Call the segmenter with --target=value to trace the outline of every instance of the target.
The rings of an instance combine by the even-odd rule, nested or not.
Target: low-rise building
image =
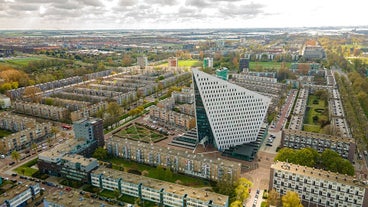
[[[38,155],[38,162],[37,164],[40,172],[52,175],[54,176],[67,178],[86,183],[88,183],[90,176],[90,172],[94,169],[98,167],[98,163],[96,159],[92,158],[86,158],[80,155],[86,151],[90,145],[83,140],[69,139],[65,143],[55,146],[52,150],[44,151]]]
[[[229,174],[235,180],[240,177],[241,168],[241,164],[237,162],[220,159],[214,159],[211,157],[201,154],[196,154],[186,151],[180,151],[172,149],[169,147],[165,147],[155,146],[148,143],[139,142],[120,138],[120,137],[113,136],[107,141],[106,146],[109,154],[126,159],[155,166],[159,166],[160,165],[172,169],[173,171],[207,179],[216,181],[220,180],[225,173]]]
[[[2,113],[0,113],[0,128],[3,129],[14,132],[18,132],[24,130],[28,128],[34,128],[36,125],[37,124],[35,119],[16,115],[4,112]]]
[[[305,206],[322,206],[335,207],[339,206],[352,207],[357,207],[368,206],[368,191],[366,181],[363,182],[353,177],[330,172],[328,171],[306,167],[283,162],[277,162],[271,165],[269,190],[274,189],[282,195],[285,195],[287,191],[293,191],[299,194],[300,198]]]
[[[40,195],[40,187],[39,183],[36,183],[28,181],[27,182],[21,183],[16,184],[15,187],[12,188],[4,193],[0,196],[0,206],[3,207],[16,207],[25,206]]]
[[[229,206],[229,201],[228,196],[189,187],[145,177],[115,170],[103,167],[100,167],[91,173],[91,184],[96,187],[113,191],[118,190],[121,194],[135,197],[156,203],[160,206],[181,207],[183,206],[188,207],[225,207]]]
[[[12,104],[16,112],[29,115],[43,118],[48,119],[59,121],[63,120],[67,120],[69,117],[69,113],[67,109],[63,107],[59,107],[46,105],[42,104],[28,102],[16,101]]]
[[[11,102],[10,98],[4,95],[0,94],[0,109],[10,108],[11,104]]]

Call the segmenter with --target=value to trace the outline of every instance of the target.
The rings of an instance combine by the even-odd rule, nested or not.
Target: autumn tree
[[[130,66],[132,63],[132,59],[130,55],[131,54],[124,54],[122,60],[122,66],[127,67],[125,66]]]
[[[41,94],[41,89],[35,86],[29,86],[25,88],[23,94],[24,97],[31,99],[32,102],[36,103],[40,103],[40,102],[42,98],[40,92]]]
[[[282,203],[283,207],[303,207],[303,204],[302,206],[301,201],[298,194],[295,192],[289,191],[288,190],[284,196],[282,196]]]
[[[280,206],[281,202],[281,198],[279,193],[274,189],[273,189],[269,192],[267,200],[268,205],[276,206]]]

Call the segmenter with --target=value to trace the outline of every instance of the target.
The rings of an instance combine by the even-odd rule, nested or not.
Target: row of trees
[[[367,139],[368,135],[368,120],[365,111],[364,112],[360,104],[365,104],[366,99],[364,94],[366,94],[366,89],[363,89],[364,85],[363,82],[359,83],[359,76],[356,76],[356,73],[352,73],[350,76],[355,84],[351,84],[348,79],[343,76],[339,76],[338,74],[335,74],[336,80],[339,86],[339,90],[342,101],[344,108],[347,122],[351,130],[352,135],[360,147],[363,146],[359,144],[365,144],[367,148],[368,143]]]
[[[282,148],[278,153],[275,158],[275,160],[296,164],[304,166],[313,167],[323,169],[328,171],[351,175],[352,177],[354,174],[354,168],[352,164],[348,160],[343,158],[336,152],[332,150],[327,149],[320,154],[314,149],[310,148],[304,148],[296,150],[289,148]]]

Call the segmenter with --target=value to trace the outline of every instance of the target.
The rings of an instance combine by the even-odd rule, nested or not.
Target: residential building
[[[103,120],[98,118],[85,118],[80,120],[73,123],[73,128],[75,136],[75,138],[79,139],[80,138],[85,140],[86,141],[92,142],[96,141],[97,142],[97,146],[102,147],[104,147],[105,142],[104,144],[103,124]]]
[[[28,128],[34,128],[37,124],[36,120],[32,118],[29,118],[12,114],[5,112],[1,113],[0,114],[0,129],[3,129],[14,132],[18,132],[24,130]]]
[[[199,155],[185,151],[180,151],[169,148],[151,145],[150,143],[146,143],[125,139],[113,135],[107,142],[106,147],[109,153],[117,157],[121,157],[130,160],[155,166],[159,166],[160,165],[171,169],[176,172],[187,174],[216,181],[222,178],[224,173],[228,173],[235,179],[239,178],[241,169],[241,164],[237,162],[220,159],[214,159],[203,154]]]
[[[30,102],[16,101],[13,103],[13,107],[16,112],[29,115],[58,121],[67,120],[69,115],[67,108],[61,107],[52,106]]]
[[[100,167],[91,173],[91,184],[96,187],[113,191],[118,190],[121,194],[136,197],[144,201],[152,201],[160,206],[181,207],[229,207],[229,200],[228,196],[215,193],[172,183],[124,172],[119,171],[104,167]]]
[[[168,58],[168,68],[170,69],[174,69],[178,68],[178,59],[175,57],[172,57]]]
[[[0,109],[10,108],[11,104],[11,102],[10,98],[4,95],[0,94]]]
[[[209,68],[213,68],[213,58],[207,57],[203,59],[203,68],[206,68],[204,69]]]
[[[175,101],[175,103],[184,104],[184,103],[189,104],[193,104],[194,102],[194,92],[191,90],[182,90],[181,92],[175,91],[172,92],[172,97]]]
[[[137,64],[141,69],[145,69],[145,68],[148,64],[148,60],[146,56],[140,56],[138,57],[137,58]]]
[[[51,195],[44,197],[43,206],[46,207],[87,207],[85,206],[92,207],[113,207],[117,205],[112,205],[108,203],[109,202],[90,198],[90,194],[86,192],[85,196],[81,195],[79,191],[71,189],[70,191],[62,190],[57,190]],[[123,201],[119,203],[123,204]]]
[[[39,183],[36,183],[28,181],[26,182],[16,184],[13,188],[12,188],[4,193],[0,196],[0,206],[3,207],[20,207],[25,206],[40,195],[40,187]]]
[[[70,139],[63,143],[56,146],[51,150],[46,151],[42,152],[38,155],[38,162],[37,164],[40,172],[52,175],[54,176],[67,178],[75,180],[86,183],[89,182],[89,174],[93,169],[97,168],[98,164],[97,160],[93,158],[86,158],[82,156],[90,148],[91,148],[91,144],[86,142],[85,140]]]
[[[302,53],[303,58],[305,58],[307,60],[316,60],[325,58],[325,52],[323,48],[321,46],[317,45],[305,45],[303,48],[301,53]]]
[[[199,142],[209,144],[221,151],[237,145],[256,141],[260,129],[266,114],[270,101],[270,99],[257,93],[246,89],[193,68],[193,79],[195,95],[196,121]]]
[[[239,63],[239,71],[242,72],[245,70],[247,71],[249,68],[250,59],[248,58],[240,58]]]
[[[195,127],[195,117],[184,114],[179,113],[171,110],[169,110],[155,106],[151,106],[149,114],[151,119],[156,121],[163,125],[169,126],[173,126],[181,128],[188,130]]]
[[[318,169],[296,165],[284,162],[276,162],[271,165],[269,190],[275,189],[280,195],[285,195],[287,191],[293,191],[297,193],[305,206],[348,207],[357,207],[368,206],[368,190],[366,181],[362,181],[350,176],[335,173]]]
[[[45,139],[51,135],[51,123],[44,123],[40,124],[36,124],[36,126],[32,128],[27,128],[18,132],[9,135],[0,139],[0,153],[3,154],[9,154],[14,150],[19,150],[29,148],[31,148],[31,144],[39,142]]]
[[[356,149],[356,145],[353,139],[346,138],[342,137],[338,137],[330,135],[315,133],[297,130],[292,130],[286,129],[282,131],[281,147],[287,147],[297,149],[309,147],[314,149],[321,153],[322,152],[327,149],[331,149],[338,153],[342,157],[347,159],[353,162]]]

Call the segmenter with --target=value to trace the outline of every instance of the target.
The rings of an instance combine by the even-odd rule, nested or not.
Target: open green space
[[[28,66],[29,63],[35,61],[37,61],[45,59],[44,57],[20,57],[18,58],[8,59],[1,62],[16,66],[20,66],[23,67]]]
[[[178,67],[201,67],[202,65],[202,61],[196,60],[178,60]],[[168,67],[168,63],[166,62],[167,63],[163,63],[159,65],[157,66],[159,67]]]
[[[7,136],[13,133],[13,132],[7,130],[1,129],[0,130],[0,138],[6,137]]]
[[[113,191],[105,189],[100,192],[97,194],[103,197],[112,199],[116,199],[120,201],[122,201],[126,203],[134,204],[136,203],[138,198],[133,196],[117,194],[117,191]],[[157,206],[154,202],[146,201],[140,201],[143,202],[140,206],[148,207],[152,207]]]
[[[249,65],[251,71],[274,71],[279,70],[284,63],[285,67],[290,68],[291,64],[292,63],[286,62],[250,62]]]
[[[193,177],[182,174],[175,173],[168,169],[165,169],[161,167],[155,167],[127,160],[120,158],[109,158],[107,161],[112,163],[114,169],[119,169],[117,170],[123,169],[127,172],[131,172],[135,174],[141,174],[147,177],[153,178],[169,182],[176,183],[180,183],[180,184],[192,187],[203,187],[210,186],[209,182],[205,180],[198,178]]]
[[[305,116],[304,123],[303,127],[304,131],[319,133],[321,132],[321,123],[324,122],[328,122],[328,117],[324,114],[326,114],[328,109],[324,100],[321,100],[318,96],[314,95],[309,95],[308,99],[307,108]]]
[[[126,128],[121,130],[114,135],[117,135],[118,137],[125,138],[146,142],[148,143],[153,142],[157,142],[159,141],[167,138],[168,137],[155,131],[149,129],[144,126],[143,126],[136,124],[131,124]]]
[[[35,169],[31,167],[37,164],[37,162],[38,158],[37,158],[35,159],[34,159],[26,163],[21,166],[17,167],[14,171],[16,171],[18,174],[27,176],[31,176],[37,172],[38,172],[38,169]]]

